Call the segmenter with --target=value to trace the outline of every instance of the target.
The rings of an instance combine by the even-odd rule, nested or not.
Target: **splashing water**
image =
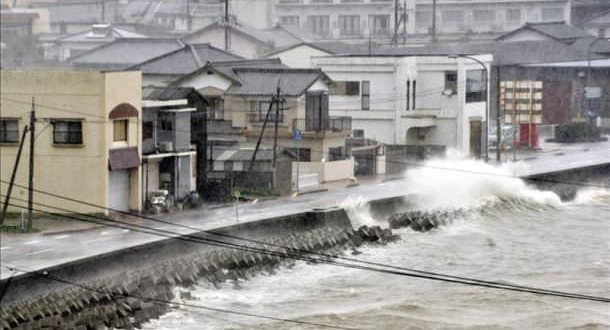
[[[487,164],[483,162],[456,156],[450,156],[450,158],[432,160],[425,162],[422,166],[406,172],[407,192],[414,195],[416,207],[423,210],[457,208],[468,208],[479,207],[502,200],[520,200],[543,205],[557,206],[561,205],[560,198],[552,192],[540,191],[526,185],[524,181],[513,176],[514,165],[508,164],[499,167]]]
[[[370,212],[369,201],[365,198],[361,196],[350,196],[343,201],[338,205],[345,210],[352,225],[352,228],[358,228],[364,225],[371,226],[388,226],[386,221],[381,222],[374,219]]]
[[[589,187],[591,188],[586,188],[578,190],[576,195],[574,199],[570,204],[575,204],[579,205],[584,204],[599,204],[606,205],[610,204],[610,190],[602,188],[594,187]]]

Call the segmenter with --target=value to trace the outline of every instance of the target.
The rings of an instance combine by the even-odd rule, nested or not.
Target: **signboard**
[[[504,113],[504,122],[508,124],[542,124],[542,112],[543,108],[542,97],[543,82],[539,81],[502,81],[500,84],[500,106]]]
[[[293,140],[298,141],[303,140],[303,135],[301,131],[297,129],[296,128],[293,132]]]
[[[588,99],[596,99],[601,97],[601,87],[593,86],[587,86],[589,87],[585,87],[585,98]]]

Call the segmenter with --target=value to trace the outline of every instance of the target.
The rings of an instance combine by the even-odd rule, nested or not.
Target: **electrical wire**
[[[138,232],[184,241],[234,249],[247,252],[253,252],[265,254],[281,258],[286,258],[317,263],[327,264],[340,267],[350,268],[386,274],[404,276],[460,284],[528,293],[553,296],[576,299],[596,301],[610,303],[610,298],[571,293],[526,287],[521,287],[503,283],[495,284],[478,280],[463,280],[449,277],[442,274],[440,276],[420,274],[412,272],[378,268],[328,260],[318,258],[308,257],[288,251],[281,252],[210,239],[191,235],[187,235],[160,229],[143,226],[142,225],[130,224],[118,221],[80,213],[71,213],[95,219],[89,220],[77,217],[41,210],[43,209],[34,209],[38,212],[79,221],[91,222],[117,228],[128,229]],[[40,203],[34,204],[50,209],[66,212],[72,212],[69,210]],[[27,207],[12,203],[8,205],[23,209],[27,209]],[[22,199],[14,198],[15,200],[26,201]]]
[[[172,222],[145,216],[129,212],[114,209],[98,205],[84,201],[66,197],[55,194],[34,189],[36,192],[53,197],[93,207],[105,211],[109,211],[124,215],[164,224],[196,231],[216,236],[228,238],[266,246],[270,246],[306,254],[328,258],[338,259],[370,265],[377,266],[418,273],[426,275],[440,276],[459,280],[474,281],[487,284],[498,285],[505,285],[506,283],[483,280],[472,278],[456,276],[434,272],[420,270],[416,269],[360,260],[343,256],[292,248],[285,246],[237,236],[233,235],[219,233],[212,230],[206,230],[191,226],[179,224]],[[527,289],[536,290],[540,289],[532,287],[511,284],[511,286]],[[562,293],[561,291],[544,290],[549,292]],[[179,235],[177,232],[173,234]],[[149,229],[152,227],[145,227]]]
[[[196,304],[170,301],[162,299],[131,294],[113,292],[106,289],[88,286],[74,282],[55,276],[51,275],[47,272],[34,271],[30,270],[26,270],[13,266],[5,266],[4,267],[12,271],[16,271],[28,274],[32,274],[38,277],[77,287],[87,291],[108,295],[112,297],[131,298],[137,299],[144,302],[151,302],[172,308],[185,307],[204,310],[213,312],[237,315],[258,318],[303,325],[313,326],[336,329],[351,330],[358,330],[358,328],[347,327],[320,323],[310,322],[284,318],[233,310],[218,308]]]

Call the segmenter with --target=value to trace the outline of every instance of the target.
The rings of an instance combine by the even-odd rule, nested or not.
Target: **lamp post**
[[[594,45],[598,42],[605,39],[606,38],[598,36],[590,43],[587,52],[587,63],[586,82],[585,91],[584,95],[587,100],[587,107],[588,107],[587,111],[591,111],[591,100],[586,94],[588,89],[589,90],[590,90],[591,84],[591,52]],[[586,112],[584,115],[588,115]]]
[[[488,143],[489,119],[490,121],[489,114],[489,99],[488,78],[489,72],[487,66],[483,62],[476,58],[468,55],[453,54],[447,56],[452,59],[463,58],[471,60],[477,62],[483,69],[485,80],[484,78],[485,92],[486,92],[485,99],[485,112],[486,120],[485,131],[484,135],[485,147],[484,158],[485,162],[488,162],[489,158],[488,152],[489,148]],[[496,138],[498,139],[497,144],[499,149],[500,141],[500,135]]]

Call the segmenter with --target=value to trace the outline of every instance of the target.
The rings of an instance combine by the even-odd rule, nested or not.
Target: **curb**
[[[40,235],[45,236],[61,235],[66,234],[79,233],[99,229],[105,227],[104,225],[99,225],[97,226],[79,229],[71,229],[56,231],[48,232],[44,232]]]
[[[313,188],[315,189],[301,191],[297,192],[293,195],[298,196],[304,195],[311,194],[328,191],[328,188]]]

